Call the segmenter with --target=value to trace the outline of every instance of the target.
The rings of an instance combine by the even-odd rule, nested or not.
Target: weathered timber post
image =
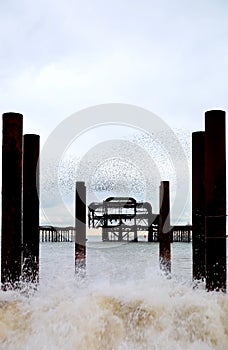
[[[205,225],[206,247],[206,288],[209,292],[213,290],[226,292],[226,143],[225,130],[226,126],[225,119],[225,111],[213,110],[205,113]]]
[[[170,234],[170,206],[169,185],[169,181],[161,181],[160,190],[160,204],[159,227],[159,252],[160,268],[166,272],[168,273],[171,272],[171,257]]]
[[[24,141],[23,146],[23,267],[22,276],[24,281],[29,282],[37,283],[39,276],[39,157],[40,139],[39,135],[30,134],[26,134],[23,139]]]
[[[76,272],[80,272],[81,268],[85,268],[86,262],[86,190],[85,183],[80,181],[76,182],[76,192],[75,215],[75,226],[76,230],[75,237],[75,266]]]
[[[2,151],[2,231],[1,254],[1,277],[2,289],[5,290],[16,287],[16,285],[20,278],[21,272],[21,248],[22,243],[21,216],[22,184],[22,143],[23,121],[23,116],[18,113],[3,113],[3,128]]]
[[[204,160],[205,140],[205,132],[201,131],[202,132],[194,132],[192,135],[192,246],[193,276],[193,280],[203,280],[205,277],[205,195],[204,172],[204,166],[205,158]]]

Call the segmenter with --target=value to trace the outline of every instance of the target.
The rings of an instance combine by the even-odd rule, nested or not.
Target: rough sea
[[[19,292],[15,291],[0,292],[0,350],[25,350],[139,350],[143,349],[154,350],[228,350],[228,294],[206,292],[203,283],[196,287],[192,282],[191,243],[172,243],[172,272],[170,276],[163,275],[159,269],[158,256],[158,244],[142,242],[136,243],[101,242],[101,237],[89,235],[87,245],[87,261],[86,274],[75,276],[74,267],[74,243],[67,242],[59,243],[40,243],[40,282],[37,290],[25,288]]]

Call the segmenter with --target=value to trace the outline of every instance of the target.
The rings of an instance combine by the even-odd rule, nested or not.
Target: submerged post
[[[159,227],[159,252],[160,268],[166,272],[169,273],[171,272],[171,257],[170,234],[170,204],[169,185],[169,181],[161,181],[160,190],[160,204]]]
[[[81,269],[85,268],[86,262],[86,190],[85,183],[80,181],[76,182],[76,187],[75,220],[76,233],[75,238],[75,266],[76,272],[80,272],[82,270]]]
[[[205,214],[205,210],[204,169],[204,154],[205,136],[205,132],[202,131],[198,132],[194,132],[192,135],[192,250],[193,272],[193,280],[203,280],[205,277]]]
[[[38,282],[39,272],[39,149],[40,139],[39,135],[29,134],[24,135],[23,162],[23,268],[22,275],[24,281],[36,283]]]
[[[205,113],[205,225],[206,247],[206,289],[210,291],[214,290],[226,292],[226,148],[225,131],[226,127],[225,118],[225,112],[220,110],[213,110]]]
[[[22,140],[23,116],[18,113],[10,113],[3,113],[3,129],[2,152],[2,231],[1,254],[1,277],[2,289],[14,288],[19,280],[21,273],[21,246],[22,242],[21,225],[21,210],[22,188]]]

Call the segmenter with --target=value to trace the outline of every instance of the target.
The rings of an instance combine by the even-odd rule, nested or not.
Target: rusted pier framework
[[[75,228],[71,226],[65,227],[41,226],[39,227],[40,237],[40,242],[75,242]]]
[[[137,203],[135,199],[130,197],[109,197],[101,203],[94,202],[89,205],[88,210],[88,222],[90,228],[102,228],[102,240],[105,241],[115,240],[120,241],[131,241],[138,242],[138,231],[148,231],[148,241],[156,241],[158,233],[158,219],[157,215],[153,215],[151,206],[148,202],[142,203]]]

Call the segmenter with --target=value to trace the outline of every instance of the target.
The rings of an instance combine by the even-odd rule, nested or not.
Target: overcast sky
[[[24,132],[36,132],[45,138],[63,119],[80,109],[102,103],[117,102],[134,104],[148,109],[160,116],[173,127],[185,127],[194,130],[203,128],[203,112],[208,109],[219,108],[227,110],[228,98],[227,80],[228,76],[228,3],[224,0],[137,0],[117,0],[113,1],[91,0],[42,0],[38,1],[22,0],[1,0],[0,5],[0,42],[1,50],[0,99],[1,111],[19,111],[25,115]]]
[[[114,102],[138,105],[155,113],[173,128],[181,128],[191,131],[204,129],[203,113],[210,109],[221,109],[228,110],[228,2],[224,0],[98,0],[41,0],[37,1],[21,0],[0,0],[0,104],[2,112],[13,111],[21,112],[24,116],[24,133],[40,133],[42,145],[59,123],[72,114],[84,108],[100,104]]]

